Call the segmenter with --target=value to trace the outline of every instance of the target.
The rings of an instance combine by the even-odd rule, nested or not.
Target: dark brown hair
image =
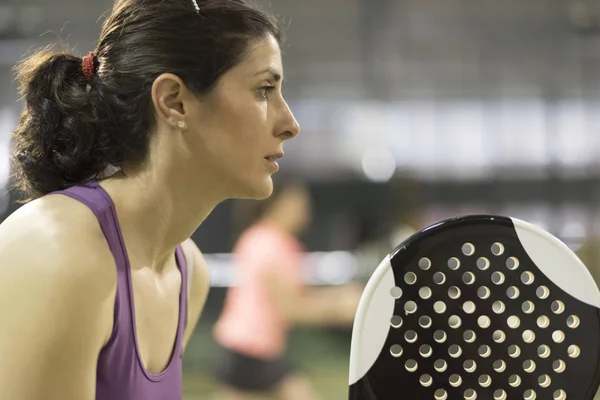
[[[96,178],[110,165],[119,167],[140,165],[146,160],[154,118],[150,91],[153,82],[160,74],[169,72],[178,75],[198,96],[209,93],[223,74],[242,60],[250,43],[271,33],[279,43],[283,39],[276,18],[251,6],[244,0],[197,0],[199,11],[195,10],[193,0],[118,0],[105,22],[95,52],[97,69],[89,81],[84,76],[81,57],[47,48],[39,51],[15,67],[16,75],[25,104],[20,123],[13,134],[14,150],[11,161],[17,185],[30,199]]]

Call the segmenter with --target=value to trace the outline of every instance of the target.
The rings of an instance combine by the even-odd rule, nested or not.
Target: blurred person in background
[[[582,242],[580,247],[576,251],[577,255],[588,269],[596,284],[600,289],[600,236],[598,233],[599,222],[599,217],[596,213],[588,221],[587,233]],[[595,395],[593,400],[600,400],[600,388]]]
[[[250,220],[249,227],[243,230],[234,248],[233,260],[236,272],[236,285],[228,290],[221,316],[214,327],[214,337],[220,347],[215,364],[215,376],[220,386],[216,400],[248,400],[253,399],[310,400],[318,398],[308,379],[295,370],[287,354],[289,332],[294,326],[305,325],[321,327],[332,326],[351,327],[363,288],[353,284],[335,287],[314,289],[305,286],[301,265],[304,249],[298,238],[311,221],[311,198],[308,186],[296,182],[276,183],[273,195],[266,201],[248,203],[244,200],[246,219]]]
[[[271,176],[279,169],[275,160],[283,155],[283,142],[298,135],[299,127],[282,95],[281,32],[276,19],[241,0],[118,0],[105,22],[95,51],[83,57],[47,49],[35,53],[15,68],[26,108],[14,133],[13,166],[17,184],[29,201],[0,225],[0,396],[3,400],[182,400],[182,355],[204,305],[209,286],[208,272],[202,255],[190,237],[218,203],[230,198],[266,199],[272,192]]]
[[[390,197],[392,198],[391,211],[378,218],[374,218],[370,215],[365,215],[361,221],[363,237],[354,252],[358,262],[359,275],[362,281],[368,281],[377,267],[385,257],[406,240],[423,228],[423,221],[422,208],[419,197],[419,188],[417,182],[408,178],[398,178],[390,184]]]
[[[586,234],[576,252],[579,257],[589,270],[597,285],[600,287],[600,233],[599,235],[600,220],[598,215],[593,215],[588,222],[589,226],[587,227]]]

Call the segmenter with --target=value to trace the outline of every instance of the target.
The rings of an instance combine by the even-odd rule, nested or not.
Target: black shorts
[[[275,389],[277,385],[281,383],[283,379],[293,372],[293,367],[286,357],[273,360],[263,360],[239,353],[235,351],[220,347],[216,354],[216,358],[214,364],[214,376],[220,383],[231,388],[245,391],[266,392]]]

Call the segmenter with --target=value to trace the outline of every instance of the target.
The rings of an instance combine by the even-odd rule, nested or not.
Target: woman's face
[[[283,79],[281,55],[278,42],[271,35],[250,44],[247,54],[241,62],[223,75],[212,93],[199,101],[204,104],[190,111],[185,138],[192,157],[193,170],[204,175],[209,172],[216,178],[228,197],[243,198],[267,198],[271,193],[273,184],[270,176],[278,170],[275,160],[283,155],[283,142],[294,137],[299,133],[299,126],[283,97],[281,88]]]

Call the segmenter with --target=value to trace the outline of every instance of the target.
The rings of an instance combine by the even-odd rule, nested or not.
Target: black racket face
[[[385,344],[379,355],[364,377],[350,387],[350,398],[386,400],[411,399],[453,400],[458,399],[528,399],[592,399],[597,389],[600,340],[600,322],[598,309],[571,296],[544,275],[529,257],[518,237],[511,219],[497,216],[475,216],[448,221],[415,235],[392,253],[390,258],[395,284],[393,288],[383,288],[394,300],[394,310]]]

